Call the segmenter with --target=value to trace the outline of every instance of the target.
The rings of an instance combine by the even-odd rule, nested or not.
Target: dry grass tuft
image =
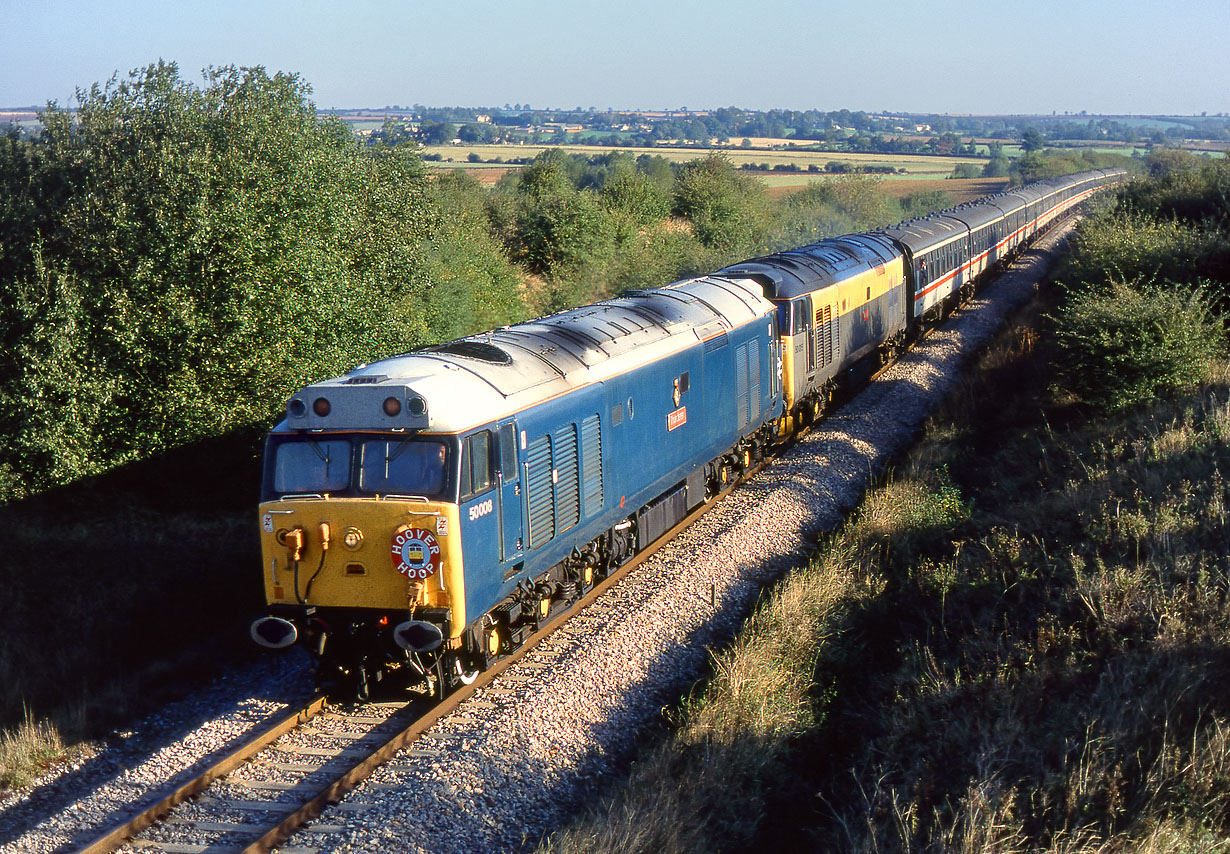
[[[27,708],[24,721],[13,730],[0,732],[0,788],[18,788],[27,784],[36,776],[37,772],[62,756],[64,751],[64,745],[58,730],[49,721],[35,720]]]
[[[793,736],[820,723],[828,690],[814,680],[819,661],[847,654],[842,635],[852,612],[877,595],[880,582],[851,571],[837,551],[831,549],[824,557],[780,583],[761,604],[731,648],[714,655],[712,679],[695,695],[684,702],[675,715],[676,735],[649,750],[633,767],[628,782],[582,821],[545,841],[542,852],[691,852],[725,849],[751,844],[759,827],[761,788],[781,772],[783,754]],[[731,792],[739,792],[738,802],[729,801]]]

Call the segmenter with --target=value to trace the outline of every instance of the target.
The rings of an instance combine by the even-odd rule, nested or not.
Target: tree
[[[498,132],[492,124],[475,122],[463,125],[457,132],[457,137],[463,142],[472,144],[477,143],[487,144],[494,141]]]
[[[42,132],[27,142],[8,141],[0,166],[0,344],[9,358],[0,361],[0,479],[9,482],[6,497],[73,479],[173,446],[269,419],[295,387],[365,361],[440,339],[430,320],[434,283],[425,260],[444,228],[429,199],[428,180],[413,147],[383,142],[364,147],[340,121],[318,121],[305,84],[296,75],[269,75],[261,68],[211,68],[200,89],[182,80],[175,65],[162,63],[78,93],[76,113],[51,105],[41,116]],[[458,290],[456,299],[472,299],[477,281]]]
[[[434,122],[425,120],[420,124],[419,139],[424,145],[444,145],[450,143],[457,135],[457,126],[449,122]]]
[[[514,255],[534,271],[545,274],[559,273],[566,267],[574,266],[601,251],[609,236],[609,222],[595,194],[577,189],[569,178],[570,158],[560,149],[550,149],[541,153],[521,174],[516,191],[515,234]]]
[[[1021,138],[1021,143],[1022,149],[1026,152],[1031,152],[1040,151],[1044,146],[1044,141],[1042,135],[1035,128],[1029,128],[1023,134]]]
[[[1009,175],[1010,169],[1010,163],[1007,157],[997,156],[990,159],[984,166],[982,170],[982,177],[993,178],[1005,177]]]
[[[675,212],[690,219],[701,242],[710,248],[731,249],[741,247],[751,248],[757,244],[759,216],[764,203],[763,189],[755,180],[737,170],[725,154],[711,154],[703,158],[689,162],[682,167],[676,181],[674,207]]]
[[[606,182],[602,189],[602,199],[609,209],[627,215],[635,224],[644,225],[662,220],[669,214],[671,202],[669,193],[650,177],[644,173],[633,170],[624,170]]]

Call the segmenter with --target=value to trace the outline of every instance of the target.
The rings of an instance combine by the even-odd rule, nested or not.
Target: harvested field
[[[902,198],[920,191],[939,189],[949,194],[955,205],[1002,191],[1007,185],[1007,178],[945,179],[896,176],[881,178],[880,183],[882,191],[897,198]],[[806,188],[811,182],[827,180],[829,177],[810,174],[753,173],[767,184],[767,194],[774,199]],[[484,185],[495,185],[506,173],[522,167],[517,166],[442,164],[436,164],[437,168],[450,168],[464,170]]]
[[[1008,178],[939,179],[884,178],[880,182],[881,191],[897,198],[903,198],[917,192],[929,190],[942,190],[950,196],[954,204],[960,204],[1000,192],[1005,188],[1008,182]],[[811,182],[828,180],[811,176],[799,176],[797,183],[782,183],[769,186],[767,192],[770,197],[777,198],[805,189]]]
[[[720,148],[716,149],[659,147],[647,148],[626,147],[616,148],[565,144],[557,146],[547,145],[492,145],[426,146],[423,150],[425,154],[439,155],[443,160],[429,162],[432,166],[445,168],[466,165],[469,154],[476,154],[485,161],[525,157],[530,159],[548,148],[559,148],[569,153],[590,156],[620,151],[636,156],[643,154],[657,155],[676,162],[685,162],[701,158],[716,151],[725,154],[737,166],[748,164],[794,167],[804,171],[813,165],[822,169],[830,162],[846,163],[853,167],[888,167],[911,175],[943,177],[951,173],[955,165],[965,163],[984,164],[986,159],[979,158],[901,154],[878,154],[808,150],[804,148],[765,149]]]

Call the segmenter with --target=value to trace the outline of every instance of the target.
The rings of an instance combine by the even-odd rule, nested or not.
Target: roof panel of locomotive
[[[347,407],[344,400],[347,395],[379,401],[393,389],[407,388],[427,402],[427,431],[459,431],[509,415],[573,389],[620,375],[774,311],[755,281],[708,277],[648,290],[364,365],[345,375],[308,386],[300,393],[305,398],[328,395],[334,411],[322,419],[311,414],[282,422],[277,429],[389,429],[394,425],[368,405]]]
[[[749,275],[762,277],[769,281],[769,295],[774,298],[793,299],[840,282],[892,260],[899,254],[887,240],[876,235],[865,234],[844,236],[745,261],[722,270],[721,274],[734,276]]]

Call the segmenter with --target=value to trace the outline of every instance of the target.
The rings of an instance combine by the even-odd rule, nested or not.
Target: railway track
[[[498,662],[470,686],[464,687],[431,709],[424,701],[407,704],[368,704],[352,709],[327,708],[317,699],[266,730],[152,806],[78,850],[86,852],[129,850],[184,852],[269,851],[287,841],[295,830],[308,824],[403,748],[414,746],[432,726],[496,680],[568,620],[585,609],[717,503],[713,501],[703,507],[567,610],[558,615],[514,654]],[[295,744],[295,734],[304,732],[314,728],[314,735],[335,738],[334,749],[306,748]],[[261,767],[298,774],[298,782],[288,783],[283,779],[261,784]],[[341,825],[312,825],[313,833],[338,832]],[[442,752],[432,748],[412,750],[409,755],[431,756]],[[242,782],[232,772],[242,766],[251,771]],[[175,808],[191,801],[191,816]],[[351,811],[362,810],[362,803],[342,807]],[[309,851],[313,848],[282,848],[286,851]]]
[[[350,711],[330,705],[319,696],[241,743],[201,773],[76,851],[80,854],[105,854],[122,849],[173,854],[221,854],[225,852],[260,854],[274,850],[401,751],[419,741],[430,728],[494,682],[566,622],[584,610],[713,507],[745,478],[753,476],[762,467],[756,466],[712,500],[696,510],[663,537],[600,582],[570,607],[561,611],[511,654],[497,661],[468,686],[463,686],[434,705],[427,697],[403,703],[362,703]],[[276,769],[282,779],[265,782],[256,779],[233,783],[231,773],[247,763]],[[334,749],[294,745],[293,735],[305,731],[336,740]],[[218,815],[210,818],[176,816],[176,807],[191,801]],[[192,842],[165,841],[141,835],[158,827],[180,831],[166,835],[193,836]],[[225,782],[250,793],[249,798],[212,794],[211,789]],[[297,775],[297,782],[287,784],[285,773]],[[327,832],[332,828],[317,825],[314,832]]]

